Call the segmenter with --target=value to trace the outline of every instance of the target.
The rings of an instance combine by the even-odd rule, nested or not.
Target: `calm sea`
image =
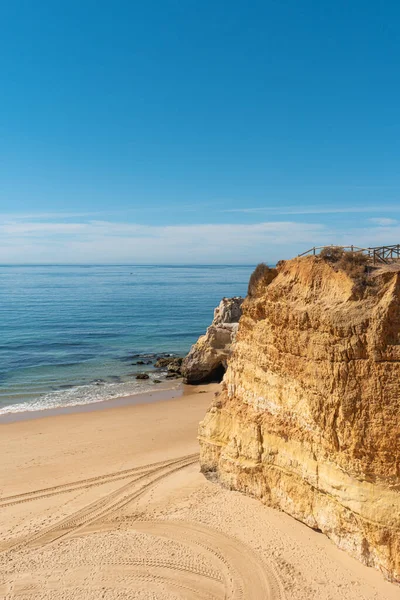
[[[163,354],[183,355],[211,323],[214,308],[224,296],[245,295],[248,280],[253,268],[248,266],[0,266],[0,414],[89,403],[137,393],[155,385],[152,380],[166,376],[155,371],[151,365],[139,366],[132,364],[140,360],[154,360],[155,356]],[[144,383],[137,382],[134,375],[139,371],[148,371],[151,379]]]

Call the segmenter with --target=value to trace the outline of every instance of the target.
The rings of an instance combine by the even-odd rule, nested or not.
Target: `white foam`
[[[123,397],[140,394],[155,389],[151,379],[144,382],[135,381],[120,383],[110,383],[98,384],[94,383],[73,387],[69,389],[52,392],[46,394],[28,402],[13,404],[0,408],[0,415],[15,413],[38,411],[63,407],[79,406],[89,404],[106,401],[114,398]],[[157,386],[156,389],[162,389]]]

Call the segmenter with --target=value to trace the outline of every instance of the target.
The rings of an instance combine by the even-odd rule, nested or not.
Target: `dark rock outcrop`
[[[159,357],[156,362],[154,366],[159,369],[167,368],[167,373],[166,378],[168,379],[181,378],[181,370],[183,361],[183,357]]]

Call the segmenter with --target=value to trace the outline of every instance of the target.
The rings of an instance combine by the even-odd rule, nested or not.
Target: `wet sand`
[[[199,471],[197,428],[218,386],[202,386],[155,393],[152,397],[123,399],[104,406],[87,405],[84,409],[71,409],[65,414],[31,415],[0,426],[0,598],[30,600],[83,599],[203,599],[208,598],[312,600],[399,600],[400,588],[385,581],[380,573],[362,565],[337,548],[326,538],[284,514],[266,507],[256,500],[221,488],[205,479]]]
[[[183,384],[175,381],[170,383],[166,382],[160,385],[155,385],[153,390],[149,390],[141,393],[118,397],[105,400],[87,403],[56,407],[49,409],[23,411],[6,413],[0,415],[0,424],[11,423],[20,421],[31,420],[66,414],[89,412],[124,406],[129,406],[172,399],[180,397],[185,391]]]

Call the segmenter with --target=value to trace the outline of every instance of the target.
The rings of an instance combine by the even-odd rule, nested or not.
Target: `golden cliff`
[[[275,270],[265,270],[253,284],[251,292],[242,306],[243,314],[220,394],[199,426],[202,471],[228,487],[253,495],[269,505],[280,509],[327,535],[340,547],[367,564],[379,568],[390,580],[400,580],[400,272],[384,272],[373,277],[373,285],[354,285],[354,277],[320,257],[306,257],[284,262]]]

